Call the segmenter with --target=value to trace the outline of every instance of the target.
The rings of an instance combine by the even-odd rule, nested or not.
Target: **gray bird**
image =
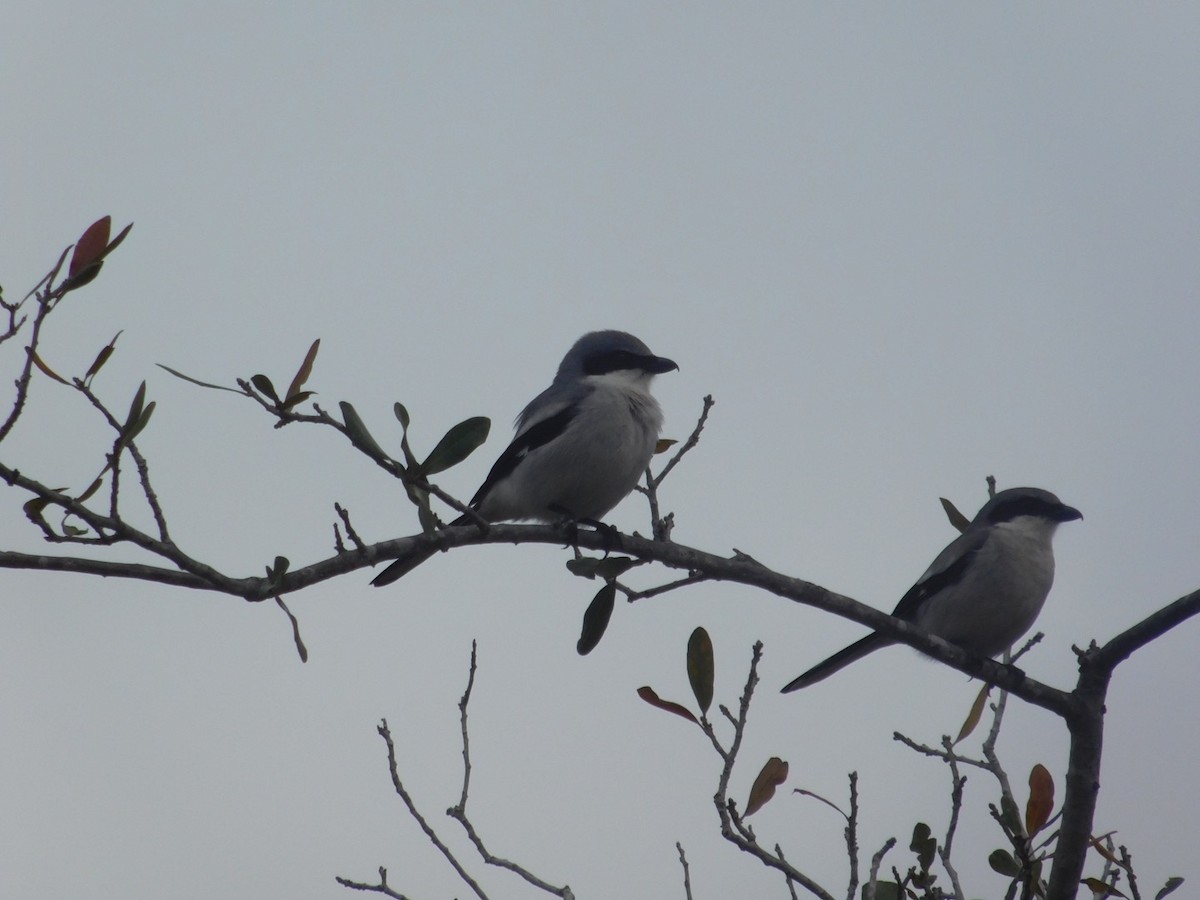
[[[1052,586],[1054,575],[1052,537],[1060,523],[1083,518],[1079,511],[1062,503],[1051,491],[1026,487],[1003,490],[988,501],[958,538],[948,545],[898,604],[892,614],[978,656],[993,657],[1007,649],[1028,631],[1037,617]],[[868,654],[896,641],[875,631],[808,670],[781,689],[784,693],[810,686]]]
[[[607,330],[584,334],[565,355],[551,385],[532,400],[517,418],[515,435],[469,503],[488,522],[531,520],[547,522],[599,520],[633,490],[654,452],[662,422],[662,411],[648,389],[654,376],[679,368],[672,360],[653,355],[643,342],[624,331]],[[397,559],[371,582],[376,586],[389,585],[430,556],[429,551]],[[450,525],[466,525],[472,519],[463,514]]]

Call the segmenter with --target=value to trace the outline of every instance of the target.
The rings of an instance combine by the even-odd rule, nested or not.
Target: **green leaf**
[[[1006,795],[1002,795],[1000,804],[1001,822],[1009,836],[1017,836],[1022,835],[1022,818],[1013,800]]]
[[[103,472],[100,477],[99,475],[84,492],[76,498],[77,502],[83,503],[90,499],[102,485],[103,479]]]
[[[443,437],[434,448],[421,466],[421,472],[427,476],[442,472],[463,461],[486,440],[490,429],[490,419],[481,416],[467,419],[453,426]]]
[[[387,459],[387,455],[373,438],[354,408],[349,402],[341,401],[339,404],[348,436],[353,444],[373,456]]]
[[[650,705],[688,720],[699,726],[699,723],[695,716],[686,707],[674,702],[660,698],[652,688],[647,685],[637,689],[638,696]]]
[[[909,849],[916,854],[922,871],[927,871],[934,861],[938,841],[932,835],[930,827],[924,823],[917,823],[913,831]]]
[[[1005,876],[1014,878],[1020,875],[1022,869],[1011,853],[1003,849],[996,849],[988,857],[988,862],[993,871]]]
[[[311,345],[299,369],[293,379],[285,395],[285,400],[290,402],[310,376],[320,343],[319,337]]]
[[[206,388],[226,391],[242,394],[244,392],[236,388],[214,384],[198,380],[158,362],[157,365],[176,377],[202,387]]]
[[[269,589],[273,591],[278,590],[287,571],[290,565],[290,561],[285,556],[276,556],[272,566],[266,567],[266,575],[269,581]]]
[[[430,507],[429,492],[406,483],[406,492],[410,499],[417,507],[418,519],[424,533],[431,536],[437,529],[438,521]]]
[[[1175,876],[1168,878],[1164,886],[1155,896],[1155,900],[1161,900],[1174,891],[1183,884],[1185,879],[1181,877]]]
[[[122,442],[127,445],[144,430],[148,423],[156,407],[156,401],[151,401],[144,410],[138,420],[130,430],[122,435]]]
[[[777,787],[786,781],[788,774],[788,763],[773,755],[764,765],[756,777],[749,794],[744,815],[748,817],[763,807],[774,795]]]
[[[612,582],[605,584],[594,597],[584,614],[580,638],[577,643],[577,652],[581,655],[587,655],[597,646],[607,627],[615,605],[616,587]]]
[[[257,374],[251,377],[252,385],[277,405],[281,402],[270,379],[265,374]]]
[[[144,380],[140,385],[132,401],[124,424],[121,430],[123,433],[127,433],[137,421],[141,417],[144,406],[146,387],[146,383]]]
[[[396,402],[394,406],[394,413],[402,427],[402,433],[401,448],[407,468],[411,471],[419,470],[419,465],[410,447],[407,434],[410,424],[410,416],[403,404]]]
[[[696,627],[690,636],[687,648],[687,674],[694,695],[702,712],[706,713],[711,704],[713,697],[715,674],[715,662],[714,651],[710,636],[703,627]]]
[[[598,577],[608,580],[614,580],[634,566],[641,565],[642,561],[634,558],[622,556],[611,556],[603,558],[583,557],[569,559],[565,565],[571,573],[577,576],[592,579]]]
[[[410,424],[410,417],[406,408],[399,401],[394,404],[394,414],[402,426],[403,430],[407,431]]]

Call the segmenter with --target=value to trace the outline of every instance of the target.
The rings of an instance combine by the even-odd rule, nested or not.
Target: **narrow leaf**
[[[429,476],[444,471],[463,461],[486,440],[490,429],[490,420],[486,417],[472,417],[457,424],[448,431],[437,444],[421,466],[422,474]]]
[[[410,424],[410,416],[403,404],[396,402],[393,408],[395,415],[402,427],[401,450],[408,470],[415,471],[419,470],[419,465],[410,447],[407,434]]]
[[[36,352],[31,350],[32,360],[36,367],[52,379],[69,386],[69,382],[49,368],[47,364],[40,358]]]
[[[118,233],[117,237],[110,241],[102,253],[105,257],[113,252],[125,239],[133,227],[133,223],[129,223]]]
[[[84,379],[86,381],[90,379],[98,372],[111,356],[115,349],[115,345],[123,330],[118,332],[110,342],[100,350],[95,359],[85,374]]]
[[[606,583],[594,597],[584,614],[580,638],[577,643],[577,652],[581,655],[587,655],[597,646],[607,627],[615,605],[616,586],[612,583]]]
[[[41,524],[44,510],[50,504],[50,499],[45,497],[35,497],[23,504],[23,510],[27,518],[36,524]]]
[[[1000,799],[1001,825],[1006,829],[1010,837],[1020,835],[1022,826],[1020,814],[1014,801],[1006,794],[1002,794]]]
[[[302,364],[293,379],[285,395],[285,400],[290,401],[300,390],[311,374],[320,343],[319,337],[311,345]]]
[[[144,406],[146,387],[146,382],[143,381],[136,392],[129,409],[122,431],[127,432],[137,421],[141,417]]]
[[[234,392],[234,393],[243,394],[243,390],[201,381],[160,363],[155,365],[157,365],[176,377],[202,387],[212,389]]]
[[[980,722],[992,685],[983,684],[954,742],[956,744],[970,735]]]
[[[311,397],[315,395],[314,391],[302,391],[290,395],[284,400],[280,406],[281,409],[286,411],[292,409]]]
[[[1026,806],[1025,819],[1026,834],[1032,838],[1042,829],[1048,820],[1054,804],[1054,784],[1052,776],[1044,766],[1037,764],[1032,768],[1029,778],[1030,795]]]
[[[281,402],[270,379],[265,374],[256,374],[250,379],[253,386],[278,405]]]
[[[1092,893],[1094,900],[1101,900],[1108,897],[1120,897],[1125,899],[1126,895],[1107,883],[1100,879],[1089,877],[1081,880],[1081,883]]]
[[[652,706],[679,716],[699,725],[698,720],[688,709],[677,703],[660,698],[652,688],[647,685],[637,689],[638,696]]]
[[[83,503],[92,497],[101,486],[103,481],[103,472],[102,475],[97,477],[85,491],[76,498],[77,502]]]
[[[792,793],[810,797],[819,801],[830,807],[836,811],[849,821],[849,817],[842,809],[832,802],[824,797],[814,792],[800,788],[795,788]]]
[[[68,269],[68,277],[73,278],[86,268],[101,258],[108,244],[111,226],[111,216],[104,216],[88,227],[76,243],[75,250]]]
[[[657,440],[654,450],[655,455],[666,452],[671,447],[678,443],[675,439],[669,439],[661,438]]]
[[[688,640],[686,663],[690,686],[702,712],[706,713],[712,703],[715,677],[715,664],[714,651],[710,636],[703,627],[696,627]]]
[[[1185,879],[1182,877],[1174,876],[1169,878],[1164,885],[1155,896],[1155,900],[1160,900],[1176,890],[1177,888],[1183,884]]]
[[[298,621],[285,604],[281,597],[276,596],[276,601],[278,605],[287,615],[290,621],[292,627],[294,640],[298,653],[302,663],[306,663],[308,658],[308,651],[301,637],[299,629]]]
[[[1015,878],[1020,874],[1021,870],[1020,866],[1009,851],[1002,849],[996,849],[988,857],[988,862],[993,871],[1005,876]]]
[[[349,402],[341,401],[339,404],[348,435],[354,445],[374,456],[387,458],[387,456],[371,435],[354,408]]]
[[[1112,835],[1115,831],[1110,833],[1099,838],[1093,836],[1089,838],[1089,842],[1095,850],[1109,862],[1119,868],[1123,865],[1117,856],[1101,842]]]
[[[963,532],[969,525],[969,520],[956,508],[952,502],[945,498],[939,498],[943,508],[950,522],[958,531]]]
[[[763,807],[774,795],[777,787],[785,782],[788,775],[788,763],[777,757],[771,757],[764,765],[752,785],[745,809],[744,815],[748,817]]]

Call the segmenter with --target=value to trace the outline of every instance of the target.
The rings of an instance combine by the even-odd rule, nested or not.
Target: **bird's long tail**
[[[393,562],[371,581],[372,586],[382,587],[393,583],[401,578],[423,563],[436,553],[436,549],[421,548],[397,559]]]
[[[814,666],[784,686],[781,692],[786,693],[805,688],[822,680],[870,653],[895,642],[877,632],[873,632]]]

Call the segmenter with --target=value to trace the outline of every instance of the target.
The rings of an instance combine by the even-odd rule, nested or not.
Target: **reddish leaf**
[[[1029,778],[1030,795],[1027,804],[1025,816],[1026,834],[1031,837],[1043,828],[1050,816],[1054,802],[1054,783],[1052,777],[1046,768],[1040,764],[1036,764],[1031,771]]]
[[[849,821],[849,816],[838,806],[824,797],[806,789],[796,788],[793,793],[813,798],[823,803],[838,812]]]
[[[301,366],[297,372],[284,396],[284,400],[289,400],[295,396],[310,376],[320,343],[319,337],[311,345]]]
[[[90,380],[103,366],[111,356],[115,349],[115,345],[122,331],[121,329],[107,345],[100,350],[95,359],[85,374],[84,379],[86,381]]]
[[[104,216],[88,227],[78,241],[68,269],[68,277],[73,278],[86,268],[101,259],[108,245],[111,226],[111,216]]]
[[[650,705],[682,717],[698,725],[698,721],[692,712],[678,703],[660,698],[652,688],[647,685],[637,689],[638,696]]]
[[[748,798],[744,815],[748,817],[760,809],[774,796],[776,788],[787,780],[788,772],[788,763],[777,757],[771,757],[763,766],[753,784]]]

